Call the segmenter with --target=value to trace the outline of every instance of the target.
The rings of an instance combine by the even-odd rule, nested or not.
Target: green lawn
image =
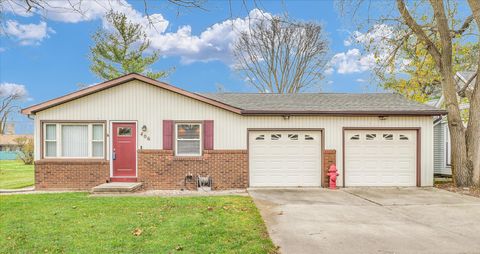
[[[0,189],[16,189],[25,187],[30,186],[34,184],[34,165],[24,165],[24,163],[20,161],[12,160],[0,160]]]
[[[260,215],[251,198],[242,196],[202,197],[90,197],[85,193],[63,193],[59,194],[32,194],[0,196],[0,253],[178,253],[274,253],[275,249],[269,237]]]

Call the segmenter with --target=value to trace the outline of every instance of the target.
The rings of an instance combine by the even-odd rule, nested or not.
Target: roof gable
[[[187,91],[160,81],[155,80],[136,73],[131,73],[112,80],[107,81],[90,87],[85,88],[75,92],[44,102],[22,109],[21,113],[27,115],[34,114],[37,112],[71,101],[120,85],[121,85],[133,80],[138,80],[148,84],[185,96],[211,105],[239,114],[241,113],[241,109],[235,107],[221,102],[219,102],[201,95]]]

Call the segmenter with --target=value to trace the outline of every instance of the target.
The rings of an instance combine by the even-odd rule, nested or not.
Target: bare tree
[[[41,13],[46,11],[63,12],[74,13],[84,15],[86,11],[84,7],[86,0],[64,0],[64,4],[59,6],[48,0],[0,0],[0,15],[8,10],[21,10],[27,13]],[[179,8],[176,12],[180,12],[180,8],[187,9],[197,9],[206,10],[204,6],[207,0],[167,0],[168,3]],[[111,11],[111,3],[125,4],[124,2],[117,0],[88,0],[98,3],[99,6],[103,6],[106,8],[106,12]],[[159,5],[159,1],[147,0],[143,0],[143,12],[149,19],[149,8]]]
[[[322,27],[318,24],[309,22],[304,23],[276,17],[272,17],[252,22],[250,29],[241,33],[234,46],[234,54],[236,62],[235,66],[238,71],[245,76],[246,80],[261,92],[280,93],[296,93],[313,84],[318,82],[323,78],[322,73],[326,63],[326,55],[328,48],[328,44],[324,36]]]
[[[0,87],[0,134],[4,134],[7,121],[9,116],[13,113],[19,110],[19,108],[16,102],[22,99],[26,96],[26,92],[23,86],[19,86],[14,84],[2,84]]]
[[[477,78],[472,91],[468,96],[470,107],[467,126],[463,123],[459,103],[459,97],[462,97],[462,89],[458,89],[455,79],[454,56],[453,44],[458,43],[458,39],[465,35],[467,30],[472,27],[480,31],[480,0],[467,0],[472,13],[459,22],[455,17],[455,13],[451,11],[456,2],[452,1],[435,0],[414,2],[408,7],[405,0],[396,0],[396,13],[387,14],[378,18],[376,24],[392,24],[396,36],[388,38],[384,43],[391,43],[390,51],[388,57],[384,58],[384,66],[388,66],[397,59],[401,58],[406,48],[413,46],[423,48],[433,60],[433,67],[440,77],[439,83],[445,100],[445,106],[448,113],[448,123],[451,135],[452,157],[452,168],[455,184],[459,186],[480,185],[480,77],[480,56],[477,56],[476,73]],[[348,6],[353,7],[353,13],[360,9],[362,4],[367,4],[369,9],[373,1],[358,0],[354,3],[342,1],[343,7]],[[480,43],[478,34],[469,39]],[[476,22],[476,28],[472,25]],[[423,14],[416,13],[417,10]],[[475,54],[480,54],[477,50]]]

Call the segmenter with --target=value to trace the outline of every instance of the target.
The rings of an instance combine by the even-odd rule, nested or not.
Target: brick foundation
[[[145,189],[196,189],[195,180],[198,174],[203,176],[210,175],[213,180],[213,189],[223,189],[248,188],[248,155],[247,150],[205,150],[202,157],[181,158],[173,156],[173,152],[165,150],[138,150],[138,181],[143,182]],[[192,180],[184,179],[187,174],[194,175]]]
[[[328,187],[329,185],[329,178],[327,172],[328,174],[329,167],[333,164],[337,165],[336,160],[336,150],[324,150],[324,162],[323,160],[324,178],[323,187]]]
[[[60,189],[83,190],[88,190],[95,186],[96,186],[107,181],[109,177],[109,161],[105,160],[40,160],[35,162],[35,187],[37,190],[48,189]]]
[[[227,189],[238,189],[247,188],[249,179],[248,170],[248,150],[205,150],[203,157],[173,157],[173,151],[161,150],[138,150],[138,181],[144,183],[144,189],[196,189],[196,175],[210,175],[213,180],[213,188],[218,190]],[[105,160],[40,160],[35,162],[35,185],[37,190],[48,189],[59,189],[88,190],[109,180],[109,161]],[[325,150],[323,166],[324,172],[324,187],[328,187],[328,178],[326,174],[331,164],[336,164],[336,150]],[[189,173],[194,177],[190,180],[185,178]]]

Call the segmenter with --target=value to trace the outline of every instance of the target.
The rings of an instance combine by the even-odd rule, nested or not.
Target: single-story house
[[[451,145],[449,128],[447,115],[442,115],[434,118],[434,174],[439,175],[451,175]],[[455,78],[457,85],[457,90],[461,93],[469,93],[473,92],[474,85],[476,81],[476,72],[470,71],[456,72]],[[444,108],[444,98],[441,94],[437,99],[433,99],[427,103],[438,108]],[[463,101],[459,97],[460,104],[460,108],[464,113],[466,117],[470,107],[469,103]],[[467,125],[468,121],[464,120],[464,124]]]
[[[194,179],[198,176],[210,176],[215,189],[223,189],[272,186],[281,187],[326,186],[326,171],[331,164],[336,164],[340,175],[337,182],[341,186],[433,186],[433,116],[445,114],[444,110],[407,100],[399,95],[384,93],[360,94],[320,93],[282,94],[256,93],[195,93],[133,73],[23,109],[22,113],[35,119],[35,181],[37,189],[86,189],[110,181],[141,181],[145,189],[171,189],[196,188]]]

